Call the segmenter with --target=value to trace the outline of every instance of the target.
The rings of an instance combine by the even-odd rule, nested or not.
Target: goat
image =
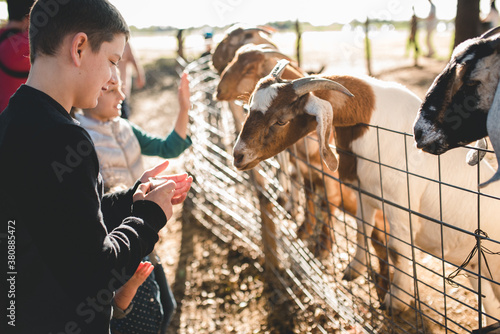
[[[235,56],[222,73],[217,89],[216,98],[220,100],[231,100],[240,98],[251,93],[260,79],[268,74],[274,67],[277,60],[282,59],[291,60],[287,56],[266,44],[261,45],[247,44],[238,49]],[[321,173],[315,170],[324,170],[319,154],[319,148],[314,140],[301,139],[297,144],[298,165],[304,180],[304,184],[311,185],[321,194],[327,194],[327,200],[331,205],[331,213],[338,207],[343,208],[350,214],[355,215],[356,211],[356,201],[355,196],[351,189],[340,184],[334,179],[338,179],[338,173],[331,173],[331,177],[323,178]],[[298,233],[301,239],[311,235],[317,220],[314,216],[314,208],[312,192],[306,187],[307,211],[307,216]],[[385,247],[377,247],[378,244],[384,245],[384,238],[378,232],[384,228],[381,212],[377,217],[378,229],[374,229],[374,238],[379,242],[374,244],[380,259],[387,258]],[[325,246],[321,251],[324,255],[331,252],[332,246],[331,232],[327,224],[323,224],[323,228],[320,237],[320,244]],[[285,79],[295,79],[304,77],[305,73],[297,65],[288,64],[280,76]],[[382,259],[380,266],[382,272],[386,272],[385,263]],[[328,212],[324,209],[324,222],[329,221]],[[311,169],[301,161],[308,161],[315,167]]]
[[[297,164],[306,185],[311,185],[312,189],[306,186],[306,216],[298,231],[299,238],[303,239],[312,235],[316,224],[316,218],[314,214],[313,191],[319,194],[327,194],[326,202],[321,206],[326,207],[330,202],[330,212],[335,212],[336,208],[340,208],[354,216],[357,209],[356,197],[352,190],[336,181],[339,177],[338,172],[325,173],[330,174],[325,177],[318,170],[327,170],[321,160],[317,143],[314,139],[300,139],[296,145],[296,151],[299,159]],[[237,99],[250,94],[261,78],[265,76],[273,69],[277,59],[291,59],[268,45],[259,45],[249,44],[239,48],[231,62],[222,73],[217,89],[216,98],[220,100]],[[382,211],[376,211],[375,226],[371,235],[372,244],[379,260],[379,273],[376,278],[377,294],[382,301],[388,288],[389,276],[389,270],[385,242],[384,223]],[[328,209],[323,209],[323,223],[319,240],[321,247],[317,247],[321,256],[331,253],[332,247],[332,238],[329,223],[330,219]],[[305,76],[305,72],[294,64],[287,64],[280,75],[284,79],[297,79]],[[308,161],[314,168],[309,168],[303,161]],[[312,137],[316,137],[313,132]]]
[[[222,72],[219,83],[217,87],[217,91],[214,96],[217,100],[228,101],[240,99],[244,96],[248,96],[253,90],[259,79],[267,74],[274,66],[276,59],[289,58],[276,49],[273,45],[263,44],[258,45],[252,44],[247,44],[240,47],[237,51],[233,59]],[[305,76],[300,68],[289,66],[282,74],[284,78],[291,79],[299,78]],[[309,194],[306,190],[306,197],[308,200],[308,213],[314,212],[314,208],[310,200]],[[307,229],[308,234],[312,234],[312,228]],[[295,161],[292,161],[292,167],[295,167]],[[329,249],[330,241],[325,249]],[[295,176],[295,169],[291,174]],[[311,220],[315,219],[312,214]]]
[[[264,77],[274,66],[277,60],[285,58],[291,60],[287,56],[266,44],[259,45],[247,44],[238,49],[235,56],[222,73],[215,97],[219,100],[230,100],[240,98],[251,93],[260,78]],[[326,190],[328,197],[326,201],[330,200],[332,213],[338,207],[342,206],[342,192],[339,184],[331,178],[324,180],[330,185],[325,188],[322,175],[314,169],[310,169],[303,161],[310,161],[317,169],[322,170],[321,159],[316,158],[318,151],[313,140],[301,140],[296,147],[299,159],[291,158],[293,165],[298,165],[305,184],[311,186],[306,188],[306,216],[304,222],[299,229],[298,234],[301,239],[312,235],[316,220],[314,213],[313,192],[310,188],[314,188],[318,193],[324,195]],[[324,222],[319,244],[325,246],[318,250],[324,256],[332,251],[332,241],[330,229],[327,223],[329,219],[327,210],[323,210]],[[306,74],[296,65],[286,67],[281,76],[286,79],[298,79]],[[347,199],[346,208],[350,209],[354,208],[354,215],[356,205],[350,191],[344,187],[345,197]]]
[[[282,53],[273,46],[268,44],[255,44],[251,43],[242,46],[237,50],[234,57],[221,74],[220,79],[215,96],[216,100],[237,100],[249,95],[253,90],[259,79],[268,74],[274,67],[277,60],[283,59],[292,60]],[[303,77],[307,74],[295,64],[290,62],[290,66],[287,66],[282,75],[283,79],[294,79]]]
[[[357,247],[355,257],[344,270],[344,279],[352,280],[366,269],[366,237],[373,230],[373,217],[377,209],[383,209],[391,234],[388,240],[390,257],[395,267],[392,284],[382,306],[394,312],[404,311],[412,299],[412,281],[407,273],[412,273],[412,242],[423,250],[459,267],[477,242],[473,233],[467,234],[457,230],[473,231],[477,229],[478,209],[477,195],[455,188],[475,189],[477,177],[476,169],[459,162],[465,159],[463,150],[453,151],[441,157],[439,171],[437,157],[423,153],[414,146],[411,136],[402,137],[401,132],[410,133],[416,113],[421,103],[418,97],[400,84],[382,81],[368,77],[338,76],[316,76],[284,81],[280,77],[286,62],[280,62],[269,75],[260,80],[250,97],[249,105],[250,109],[233,151],[234,165],[238,170],[248,170],[263,160],[273,156],[314,130],[318,133],[322,158],[331,170],[339,169],[340,178],[358,188],[357,229]],[[500,208],[494,197],[481,198],[480,227],[496,240],[500,238],[500,230],[496,223]],[[499,317],[500,286],[483,278],[481,282],[483,288],[495,292],[482,299],[489,316]],[[492,272],[490,276],[483,260],[479,269],[478,258],[472,258],[469,264],[472,272],[480,271],[489,279],[500,277],[500,257],[487,254],[486,259]],[[338,162],[327,142],[332,126],[335,127],[337,148],[352,152],[356,158],[346,164],[346,157],[340,149]],[[481,177],[490,177],[494,171],[484,160],[478,166]],[[482,241],[493,252],[500,251],[500,245],[487,239]],[[492,186],[488,194],[498,196],[500,191]],[[477,291],[478,280],[471,276],[470,282]],[[379,127],[394,130],[399,133],[379,131]],[[411,214],[402,208],[409,208],[420,215]],[[442,183],[431,181],[439,178]],[[433,221],[445,221],[445,225]]]
[[[339,177],[338,173],[333,172],[325,178],[318,170],[326,170],[319,156],[319,147],[314,139],[310,140],[301,139],[296,146],[298,161],[292,158],[292,163],[297,162],[299,168],[305,184],[311,186],[305,188],[306,198],[306,216],[298,231],[299,238],[304,239],[312,235],[316,224],[316,219],[314,212],[313,192],[320,194],[327,194],[326,201],[322,206],[327,206],[330,202],[330,212],[335,212],[336,208],[340,208],[354,216],[356,212],[356,197],[352,190],[336,181]],[[238,99],[251,93],[255,87],[259,79],[265,76],[274,66],[277,59],[291,59],[267,44],[259,45],[249,44],[243,46],[236,52],[235,56],[222,73],[215,97],[219,100],[227,100]],[[376,228],[374,228],[371,236],[372,244],[379,260],[379,273],[376,278],[377,294],[382,301],[388,288],[389,271],[385,241],[384,224],[382,211],[378,211],[376,215]],[[333,237],[328,223],[330,219],[328,209],[323,209],[323,222],[317,250],[322,258],[331,253]],[[305,76],[305,72],[294,64],[285,67],[281,75],[285,79],[296,79]],[[308,161],[314,168],[309,168],[303,161]]]
[[[458,146],[465,145],[489,135],[498,160],[500,156],[500,134],[498,130],[500,122],[500,90],[498,89],[500,78],[500,27],[496,27],[479,37],[464,41],[454,49],[451,59],[442,72],[438,75],[429,89],[417,115],[413,131],[417,147],[428,153],[439,155]],[[498,170],[491,179],[479,185],[483,187],[500,178]]]
[[[237,50],[242,46],[249,43],[264,44],[276,49],[275,45],[270,38],[271,32],[265,29],[256,27],[244,28],[240,25],[234,25],[227,30],[225,35],[212,54],[212,58],[211,65],[217,72],[220,75],[233,58]],[[244,121],[245,115],[242,107],[229,99],[228,106],[233,116],[236,132],[241,131],[241,125]]]
[[[233,58],[237,50],[243,45],[251,43],[258,44],[268,44],[276,47],[274,43],[270,38],[271,32],[265,29],[256,27],[244,28],[239,25],[234,25],[227,30],[225,35],[212,54],[212,65],[220,75],[224,69]]]

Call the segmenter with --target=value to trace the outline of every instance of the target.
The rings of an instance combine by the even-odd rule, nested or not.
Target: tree
[[[455,20],[455,34],[454,47],[466,40],[475,37],[479,36],[481,34],[480,25],[479,8],[480,0],[457,0],[457,12]]]

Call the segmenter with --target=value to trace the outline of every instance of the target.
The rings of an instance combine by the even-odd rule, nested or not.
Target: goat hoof
[[[398,315],[402,313],[408,309],[409,305],[404,302],[397,299],[393,299],[391,304],[391,298],[389,294],[387,294],[383,303],[381,303],[380,309],[384,309],[386,312],[388,316]]]
[[[331,249],[326,248],[322,246],[320,245],[322,244],[317,244],[315,248],[314,253],[315,257],[316,257],[320,259],[327,259],[331,253],[332,252]]]
[[[344,271],[344,274],[342,280],[348,281],[352,281],[358,277],[360,275],[353,270],[349,267]]]
[[[313,232],[308,230],[308,228],[304,222],[299,228],[297,232],[297,235],[299,239],[304,240],[310,236],[311,236]]]
[[[352,281],[353,279],[352,275],[348,274],[344,274],[342,278],[342,280],[348,281]]]

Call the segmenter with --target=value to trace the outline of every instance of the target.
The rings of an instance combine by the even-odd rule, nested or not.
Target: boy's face
[[[111,85],[117,85],[118,81],[117,69],[117,65],[123,53],[126,41],[125,35],[116,35],[111,42],[104,42],[101,46],[98,52],[92,52],[89,48],[82,60],[82,64],[80,70],[81,75],[80,79],[81,88],[78,93],[74,106],[79,107],[84,109],[93,108],[97,105],[99,97],[105,93]]]
[[[110,120],[121,115],[121,104],[125,98],[125,96],[121,88],[121,81],[117,80],[120,82],[111,84],[107,90],[99,97],[97,106],[94,108],[86,111],[87,115],[97,120],[105,122]]]

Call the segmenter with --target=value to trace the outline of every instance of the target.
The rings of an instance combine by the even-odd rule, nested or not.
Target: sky
[[[273,21],[296,20],[307,21],[316,25],[324,25],[334,23],[348,23],[354,19],[365,20],[367,15],[374,18],[381,17],[389,19],[402,20],[409,19],[411,15],[411,6],[415,3],[417,15],[425,17],[429,9],[428,0],[349,0],[345,1],[333,0],[212,0],[141,0],[141,8],[150,8],[154,10],[138,13],[136,1],[118,0],[110,0],[122,13],[130,25],[135,25],[139,27],[148,27],[153,21],[156,25],[173,26],[179,28],[187,28],[193,26],[201,26],[205,24],[219,27],[238,22],[251,25],[262,24]],[[453,18],[456,11],[456,0],[434,0],[443,4],[436,8],[440,16],[444,18]]]
[[[110,0],[121,12],[128,24],[141,28],[152,26],[172,26],[178,28],[200,27],[205,25],[220,27],[235,23],[254,25],[275,21],[294,20],[306,21],[316,25],[326,25],[332,23],[347,23],[355,19],[364,21],[367,16],[373,19],[379,18],[391,20],[409,20],[414,6],[417,16],[424,18],[429,10],[429,0],[292,0],[139,0]],[[456,11],[456,0],[433,0],[436,6],[438,18],[447,20],[454,18]],[[0,1],[0,19],[7,19],[6,3]],[[487,0],[481,0],[481,11],[486,14],[489,7]]]

